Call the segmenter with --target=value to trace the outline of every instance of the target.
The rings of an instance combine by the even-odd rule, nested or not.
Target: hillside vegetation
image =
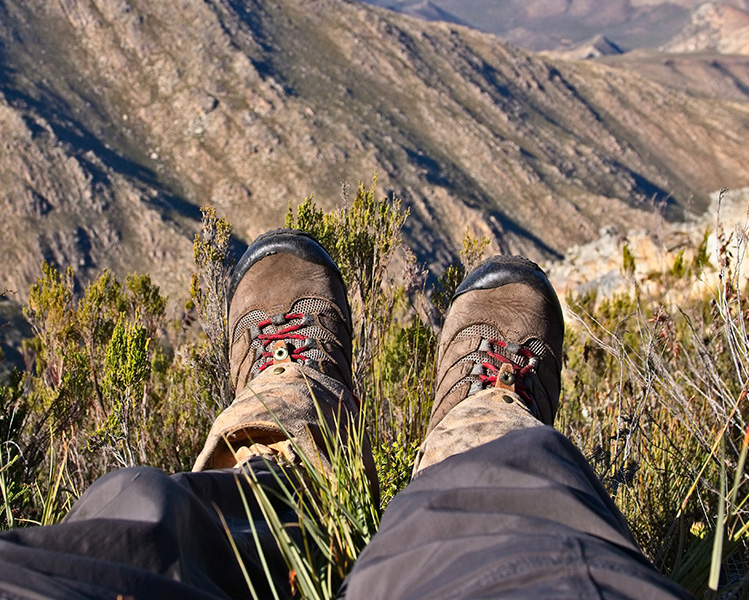
[[[581,448],[627,518],[642,548],[658,567],[698,595],[719,580],[726,597],[747,593],[749,484],[744,467],[749,442],[747,388],[749,373],[746,291],[736,284],[743,249],[722,233],[717,258],[700,247],[666,273],[650,273],[669,289],[686,288],[706,271],[718,271],[721,285],[676,306],[634,284],[629,292],[604,299],[593,293],[565,298],[568,307],[563,396],[556,426]],[[180,321],[165,318],[165,299],[148,275],[131,275],[123,282],[105,270],[82,291],[75,292],[73,271],[59,272],[47,264],[30,290],[26,313],[36,335],[24,345],[29,369],[0,390],[0,522],[4,528],[56,522],[91,481],[109,469],[144,463],[171,471],[188,470],[216,413],[232,399],[226,376],[225,296],[230,226],[207,208],[194,244],[196,267],[189,306]],[[486,241],[465,233],[460,261],[442,272],[434,289],[425,289],[425,271],[402,244],[401,230],[410,217],[397,202],[379,197],[375,188],[359,187],[343,208],[328,213],[309,199],[287,214],[285,223],[317,234],[343,269],[357,325],[354,364],[356,394],[362,399],[368,429],[376,451],[384,505],[407,483],[416,449],[422,440],[432,401],[437,332],[449,298],[467,270],[486,252]],[[347,450],[331,452],[337,484],[309,470],[323,503],[313,515],[305,505],[299,508],[319,551],[311,555],[287,547],[286,558],[298,577],[326,571],[328,579],[311,576],[312,587],[299,587],[302,597],[331,597],[363,545],[377,528],[379,514],[362,475],[355,440]],[[632,254],[623,253],[621,270],[631,276],[638,269]],[[392,259],[396,252],[405,256],[403,273],[394,273]],[[715,546],[717,554],[722,571],[710,570]],[[203,332],[197,330],[193,320],[202,320]],[[316,560],[333,567],[320,571]]]

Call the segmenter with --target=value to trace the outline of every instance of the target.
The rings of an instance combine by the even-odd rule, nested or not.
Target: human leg
[[[290,594],[289,572],[263,519],[250,520],[237,486],[241,485],[252,509],[252,493],[240,470],[234,468],[238,461],[251,467],[260,484],[271,490],[278,489],[279,464],[295,463],[295,448],[301,448],[312,460],[317,454],[324,469],[325,455],[320,450],[320,414],[331,428],[339,426],[344,440],[347,426],[356,420],[358,409],[351,390],[351,319],[342,278],[330,256],[313,238],[300,232],[281,230],[259,237],[240,260],[232,280],[229,321],[231,377],[237,392],[236,401],[219,416],[192,473],[169,477],[152,468],[129,469],[107,475],[92,486],[60,526],[16,530],[0,536],[0,597],[38,598],[239,598],[248,597],[248,586],[238,562],[238,553],[262,599],[270,592],[251,529],[258,528],[264,553],[273,575],[273,586],[282,598]],[[280,501],[275,507],[281,519],[292,526],[297,515]],[[365,442],[369,475],[373,475],[373,460]]]
[[[344,596],[350,599],[491,598],[681,598],[689,596],[657,572],[638,549],[623,518],[578,450],[551,426],[558,406],[563,320],[556,295],[540,269],[523,259],[496,257],[483,263],[459,288],[443,327],[438,362],[437,391],[428,433],[420,451],[413,481],[392,501],[383,518],[380,530],[359,558],[345,585]]]
[[[254,513],[259,514],[247,482],[236,469],[169,475],[150,467],[137,467],[113,472],[97,480],[80,499],[60,525],[17,529],[0,535],[0,597],[73,599],[86,598],[236,598],[248,597],[248,585],[240,566],[241,559],[261,597],[267,597],[268,585],[253,538],[250,524],[238,486],[242,486],[244,495]],[[281,597],[290,597],[287,572],[276,545],[262,520],[256,520],[263,550],[274,569],[274,581]],[[270,489],[277,487],[274,465],[255,458],[251,467],[259,481]],[[281,518],[292,524],[295,516],[278,505]],[[232,534],[234,547],[230,542],[224,522]]]

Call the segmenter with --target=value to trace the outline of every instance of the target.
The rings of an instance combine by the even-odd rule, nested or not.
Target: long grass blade
[[[718,590],[721,569],[725,528],[725,503],[726,481],[725,452],[725,437],[721,436],[721,452],[722,464],[720,472],[720,487],[718,501],[718,514],[715,529],[715,533],[708,587],[714,591]]]

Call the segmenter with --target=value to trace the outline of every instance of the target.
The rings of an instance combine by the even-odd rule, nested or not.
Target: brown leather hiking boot
[[[437,367],[437,390],[425,441],[417,458],[416,472],[449,456],[492,440],[512,429],[543,424],[552,425],[559,403],[562,346],[564,331],[563,315],[556,293],[542,270],[534,263],[522,257],[496,256],[482,262],[461,284],[455,294],[441,333]]]
[[[275,363],[298,362],[339,380],[351,390],[352,324],[346,289],[337,265],[321,245],[311,235],[298,230],[282,229],[269,232],[257,238],[237,264],[229,289],[230,305],[228,324],[230,335],[230,366],[232,383],[238,396],[250,381]]]
[[[293,461],[293,450],[288,442],[289,435],[303,452],[312,458],[324,451],[319,419],[321,413],[332,433],[341,428],[345,432],[358,416],[358,404],[352,392],[351,358],[352,348],[352,322],[344,283],[334,260],[311,235],[298,230],[280,229],[261,235],[247,250],[236,266],[229,290],[230,373],[235,389],[235,400],[216,420],[193,470],[230,467],[247,455],[280,453]],[[365,438],[365,463],[372,463],[370,477],[375,473],[368,442]]]

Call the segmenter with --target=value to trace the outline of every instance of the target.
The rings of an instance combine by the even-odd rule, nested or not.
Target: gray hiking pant
[[[422,471],[388,506],[380,530],[358,560],[340,593],[348,600],[523,598],[689,598],[688,594],[659,574],[638,550],[623,519],[577,449],[565,437],[547,426],[516,430],[492,442],[447,459]],[[14,530],[0,535],[0,598],[111,599],[188,599],[250,598],[246,582],[217,511],[221,511],[260,598],[272,598],[255,547],[234,471],[211,471],[168,476],[153,468],[134,468],[111,473],[91,486],[61,525]],[[263,521],[257,522],[280,598],[289,597],[288,572]],[[274,487],[275,477],[260,460],[254,466],[262,483]],[[293,523],[294,515],[281,505],[276,508],[284,521]]]

